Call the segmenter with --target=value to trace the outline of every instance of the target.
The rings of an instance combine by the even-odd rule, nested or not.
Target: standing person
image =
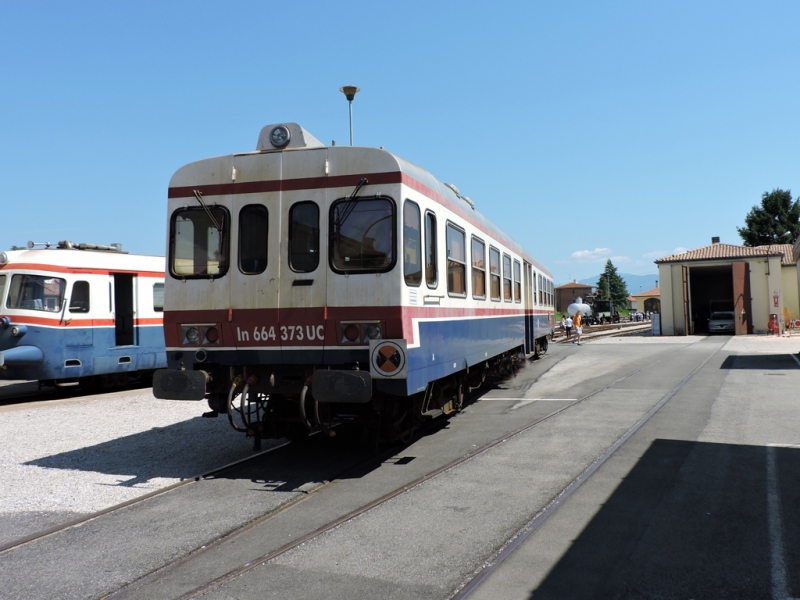
[[[569,316],[568,315],[565,322],[566,334],[566,339],[569,340],[571,336],[571,332],[573,324],[573,319]]]
[[[560,321],[560,329],[563,334],[565,331],[566,325],[566,321],[564,316],[562,314],[562,317]]]
[[[581,340],[582,328],[581,324],[582,324],[581,310],[578,310],[573,320],[574,328],[575,326],[576,339],[571,342],[578,345],[582,345]]]

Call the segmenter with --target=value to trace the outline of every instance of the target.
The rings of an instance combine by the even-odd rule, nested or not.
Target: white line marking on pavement
[[[569,398],[527,398],[523,397],[509,398],[505,398],[491,397],[489,398],[481,398],[480,401],[518,401],[535,402],[533,401],[542,402],[573,402],[577,399]]]
[[[772,585],[772,600],[795,600],[789,597],[782,531],[781,502],[779,492],[775,445],[769,445],[767,449],[767,506],[768,528],[770,547],[770,558]]]

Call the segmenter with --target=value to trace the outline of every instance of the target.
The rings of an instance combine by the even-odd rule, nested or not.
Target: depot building
[[[800,313],[798,265],[800,243],[750,247],[719,243],[719,238],[712,238],[712,245],[658,259],[661,304],[660,325],[662,335],[685,335],[706,333],[711,312],[725,310],[734,312],[736,334],[769,333],[778,328],[782,331],[797,324],[800,328]]]

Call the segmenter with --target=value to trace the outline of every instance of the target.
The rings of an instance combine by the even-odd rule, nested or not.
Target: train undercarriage
[[[464,406],[470,393],[489,381],[513,374],[527,359],[520,347],[442,379],[430,382],[424,391],[408,396],[398,396],[378,391],[374,384],[368,402],[321,402],[314,398],[312,382],[314,367],[298,366],[287,370],[287,366],[253,365],[246,367],[221,367],[209,370],[207,402],[211,411],[204,414],[207,418],[225,414],[234,429],[254,439],[254,450],[261,450],[261,439],[276,438],[302,439],[315,432],[332,437],[341,426],[353,426],[361,431],[364,438],[378,444],[407,440],[427,421],[459,412]],[[535,356],[547,351],[547,338],[537,344]],[[358,365],[353,365],[352,370],[358,370]]]

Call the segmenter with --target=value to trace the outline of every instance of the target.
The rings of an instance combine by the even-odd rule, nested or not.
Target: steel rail
[[[618,451],[620,447],[644,425],[696,375],[709,361],[721,351],[722,345],[715,352],[710,355],[673,389],[666,395],[639,421],[616,441],[610,448],[579,476],[559,492],[550,503],[546,506],[531,520],[509,538],[504,546],[490,559],[484,563],[477,575],[464,584],[447,600],[463,600],[479,587],[482,582],[495,571],[505,559],[512,555],[527,538],[531,535],[578,489],[612,456]]]
[[[481,454],[586,401],[623,381],[664,360],[667,357],[661,357],[634,370],[595,390],[513,431],[485,444],[454,460],[338,518],[282,546],[179,596],[176,600],[191,600],[225,584],[254,569],[265,564],[286,553],[361,515],[434,478],[449,470],[462,464]],[[250,528],[248,527],[228,535],[224,540],[229,541]],[[695,341],[668,354],[670,355],[695,344]],[[260,519],[260,523],[266,522],[275,512]],[[181,565],[197,553],[195,553],[181,560]],[[661,407],[666,400],[662,400],[655,410]],[[217,540],[214,545],[219,545],[223,540]],[[701,366],[708,362],[715,351]],[[676,388],[669,397],[677,392]],[[162,573],[163,569],[154,573]],[[586,477],[592,474],[587,472]]]
[[[290,441],[221,466],[196,476],[188,478],[165,487],[154,490],[148,493],[114,505],[101,510],[66,522],[48,529],[28,535],[0,546],[0,554],[33,541],[43,538],[131,506],[190,484],[196,483],[244,463],[255,459],[289,445]]]

